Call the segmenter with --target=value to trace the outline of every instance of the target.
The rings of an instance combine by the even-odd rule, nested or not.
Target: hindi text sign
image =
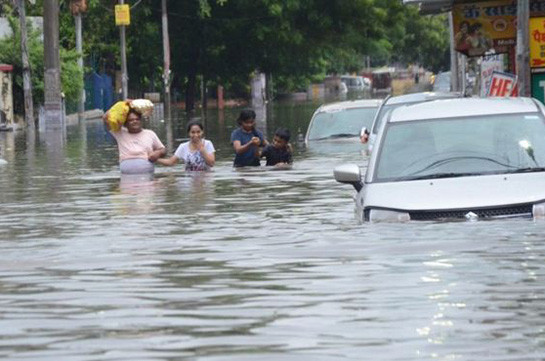
[[[130,9],[128,4],[124,4],[120,5],[115,5],[115,22],[117,26],[123,26],[130,25]]]

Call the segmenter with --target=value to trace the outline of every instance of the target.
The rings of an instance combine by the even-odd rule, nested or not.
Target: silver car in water
[[[538,218],[545,218],[545,110],[543,104],[531,98],[461,98],[445,100],[438,100],[400,107],[393,111],[380,131],[363,180],[359,165],[342,165],[333,170],[337,182],[353,184],[357,192],[355,200],[357,218],[362,221],[407,221],[412,220],[481,219],[524,216]]]
[[[308,127],[305,138],[305,145],[310,149],[331,152],[348,152],[361,151],[360,134],[362,128],[370,127],[376,112],[382,100],[376,99],[359,99],[361,100],[344,101],[331,103],[320,106],[314,113]]]

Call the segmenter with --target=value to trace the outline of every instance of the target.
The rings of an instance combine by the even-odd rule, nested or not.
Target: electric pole
[[[164,61],[164,71],[163,75],[164,87],[164,100],[165,118],[170,120],[171,114],[170,107],[171,103],[170,86],[170,48],[168,26],[167,4],[167,0],[162,0],[162,29],[163,39]]]
[[[70,10],[75,20],[76,50],[78,54],[78,66],[82,74],[82,81],[84,81],[83,57],[82,44],[82,13],[86,11],[87,7],[85,0],[70,0]],[[81,119],[85,110],[84,108],[85,100],[85,89],[83,86],[80,96],[78,100],[78,117]]]
[[[24,99],[25,119],[25,126],[35,126],[34,121],[31,76],[31,72],[28,52],[27,43],[27,38],[26,15],[24,0],[17,0],[18,11],[19,15],[21,39],[22,66]]]
[[[516,51],[516,71],[518,79],[519,96],[528,97],[531,93],[530,88],[531,80],[530,82],[529,55],[529,0],[518,0],[517,7],[517,28]]]
[[[44,94],[45,102],[44,106],[45,116],[45,129],[50,129],[59,128],[63,126],[63,120],[64,116],[62,107],[61,92],[60,69],[59,29],[59,7],[58,0],[48,0],[43,3],[44,43]]]
[[[125,26],[126,25],[120,25],[120,32],[121,54],[121,66],[122,74],[121,78],[122,88],[122,99],[125,100],[128,98],[128,76],[127,72],[126,49]],[[123,5],[125,0],[119,0],[119,5]]]

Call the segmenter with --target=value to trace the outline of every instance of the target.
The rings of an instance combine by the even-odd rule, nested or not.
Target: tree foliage
[[[203,81],[210,86],[222,83],[230,96],[242,96],[247,95],[249,75],[258,70],[272,76],[277,91],[289,91],[303,89],[309,83],[322,80],[327,74],[357,72],[364,67],[364,56],[370,56],[372,66],[417,63],[429,69],[436,70],[448,67],[448,27],[444,16],[420,16],[416,8],[404,5],[398,0],[168,0],[168,5],[173,87],[186,95],[186,102],[191,103],[195,100],[199,81]],[[129,91],[134,97],[145,91],[162,91],[163,56],[161,18],[161,0],[125,0],[131,7],[131,25],[126,28]],[[87,0],[88,9],[83,18],[83,47],[86,70],[109,73],[113,77],[120,67],[120,51],[119,30],[114,21],[114,0]],[[69,0],[60,0],[60,43],[63,49],[71,50],[75,48],[74,20],[69,10]],[[38,0],[27,8],[30,15],[41,15],[43,0]],[[73,59],[66,55],[66,67],[73,70]]]
[[[14,108],[15,112],[20,113],[24,111],[23,107],[24,101],[22,71],[21,42],[21,37],[18,19],[11,16],[7,16],[12,30],[12,36],[8,38],[0,40],[0,63],[6,63],[14,66],[13,77]],[[37,29],[32,28],[29,23],[27,26],[27,42],[31,72],[31,76],[33,95],[33,100],[36,105],[43,105],[44,97],[44,50],[41,32]],[[62,48],[60,49],[61,71],[61,89],[68,101],[76,101],[83,88],[83,75],[77,64],[78,54],[73,50]]]

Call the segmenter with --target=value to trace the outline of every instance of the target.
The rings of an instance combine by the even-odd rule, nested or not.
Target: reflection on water
[[[0,358],[12,360],[334,360],[345,359],[408,360],[419,359],[460,360],[539,360],[545,355],[544,306],[544,224],[525,220],[461,223],[434,223],[358,225],[353,218],[352,188],[334,182],[332,168],[343,162],[366,162],[361,153],[325,152],[297,149],[292,171],[233,170],[229,138],[238,111],[231,111],[218,120],[215,114],[207,114],[207,136],[218,148],[217,164],[213,172],[191,174],[178,167],[157,167],[154,179],[119,177],[116,144],[104,133],[99,120],[68,128],[65,146],[52,152],[42,138],[30,143],[24,134],[0,135],[2,157],[9,162],[0,169]],[[283,105],[270,112],[266,125],[268,134],[281,125],[305,130],[314,106]],[[171,123],[173,138],[184,137],[186,118]],[[154,119],[149,124],[164,140],[167,135],[166,124]]]

